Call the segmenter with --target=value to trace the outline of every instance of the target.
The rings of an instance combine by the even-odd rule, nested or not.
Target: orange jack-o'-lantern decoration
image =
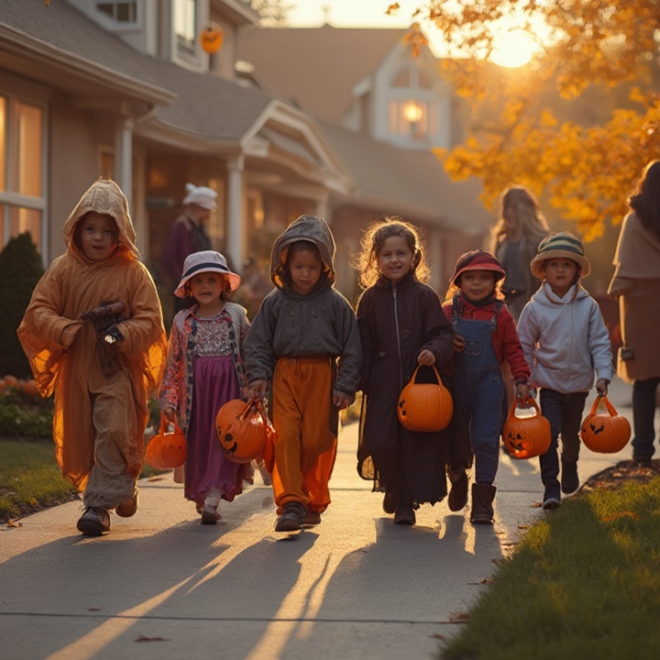
[[[186,447],[184,434],[176,424],[173,424],[173,430],[168,432],[168,427],[169,423],[163,414],[161,420],[160,431],[149,442],[147,446],[145,459],[148,464],[157,469],[167,469],[179,467],[185,462],[186,456]]]
[[[516,401],[511,407],[503,428],[503,441],[509,453],[513,458],[522,459],[531,458],[543,454],[549,449],[551,441],[551,430],[549,421],[542,416],[537,403],[533,398],[529,398],[522,402],[523,406],[530,403],[531,407],[519,407]]]
[[[432,367],[436,378],[436,383],[419,383],[415,381],[420,367],[418,365],[409,382],[402,390],[398,401],[397,412],[400,423],[408,430],[418,432],[437,432],[447,427],[451,420],[453,412],[453,401],[450,393],[442,384],[440,377],[435,367]]]
[[[212,54],[218,52],[223,44],[224,36],[223,30],[217,27],[209,26],[202,30],[200,37],[200,42],[203,49],[206,53]]]
[[[599,395],[595,400],[589,413],[583,421],[580,434],[583,442],[591,451],[602,453],[614,453],[620,451],[629,441],[631,434],[630,424],[626,418],[618,414],[616,410],[607,398]],[[607,408],[607,414],[598,412],[598,407],[601,400]]]
[[[229,460],[236,463],[247,463],[262,456],[266,442],[266,418],[261,401],[257,398],[252,398],[247,403],[239,399],[229,401],[222,406],[216,415],[216,431],[220,446]]]

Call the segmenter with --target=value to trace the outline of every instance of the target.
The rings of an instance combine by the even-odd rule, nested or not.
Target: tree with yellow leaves
[[[484,203],[490,208],[498,194],[511,183],[524,185],[540,195],[566,219],[576,221],[586,240],[602,235],[606,221],[619,222],[627,210],[626,200],[647,161],[660,158],[660,110],[657,73],[660,19],[660,0],[429,0],[413,16],[414,20],[431,19],[443,34],[451,56],[443,60],[443,68],[452,78],[459,94],[471,100],[473,121],[466,142],[448,152],[437,153],[454,179],[476,176],[485,182]],[[536,40],[537,49],[531,61],[521,68],[504,70],[488,61],[499,41],[513,29],[524,31]],[[389,7],[389,14],[397,10],[397,2]]]

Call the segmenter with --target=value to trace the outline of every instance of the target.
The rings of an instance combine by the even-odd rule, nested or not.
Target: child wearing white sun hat
[[[580,447],[579,433],[586,397],[594,382],[594,370],[597,377],[596,388],[599,394],[607,395],[607,387],[613,376],[613,364],[608,331],[597,303],[580,284],[581,279],[590,273],[591,267],[585,255],[582,242],[570,232],[561,232],[550,235],[539,243],[537,253],[530,265],[532,274],[542,280],[542,285],[523,309],[518,325],[518,332],[521,344],[532,373],[531,382],[540,389],[541,412],[550,421],[552,438],[549,450],[540,457],[541,476],[544,487],[543,508],[547,510],[560,506],[561,502],[557,448],[560,431],[562,441],[561,464],[561,492],[571,493],[579,487],[577,464]]]
[[[241,397],[245,380],[240,347],[249,329],[246,309],[228,299],[230,294],[238,288],[242,278],[230,270],[223,254],[206,249],[192,254],[185,259],[183,273],[175,292],[176,296],[193,298],[193,304],[176,315],[172,327],[167,363],[160,394],[160,406],[166,418],[177,423],[186,436],[186,459],[183,478],[179,469],[175,474],[175,480],[184,482],[184,496],[196,503],[203,525],[215,524],[220,518],[218,507],[221,499],[232,501],[241,491],[248,466],[230,462],[224,455],[217,440],[214,422],[218,409],[227,401]]]

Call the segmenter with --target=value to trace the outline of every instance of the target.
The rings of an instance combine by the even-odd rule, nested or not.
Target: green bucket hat
[[[530,268],[533,275],[539,279],[543,279],[542,263],[547,260],[555,258],[565,258],[573,260],[580,266],[581,270],[580,277],[583,278],[588,276],[591,270],[590,263],[584,254],[584,248],[582,242],[575,236],[569,232],[560,232],[550,235],[541,241],[539,244],[536,256],[531,260]]]

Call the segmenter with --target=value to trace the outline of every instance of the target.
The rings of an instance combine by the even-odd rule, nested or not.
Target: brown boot
[[[463,470],[457,475],[450,473],[451,488],[448,497],[448,503],[449,509],[453,512],[459,511],[465,507],[467,503],[468,491],[468,476],[467,472]]]
[[[473,524],[492,524],[494,512],[493,509],[493,502],[497,488],[493,485],[472,483],[472,506],[470,519]]]

